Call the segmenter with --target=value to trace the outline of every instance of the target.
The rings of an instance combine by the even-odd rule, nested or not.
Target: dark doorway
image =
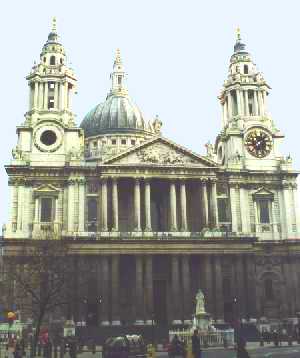
[[[154,318],[157,324],[160,325],[166,325],[167,323],[167,306],[166,302],[167,294],[167,288],[166,281],[164,280],[154,280],[153,283],[153,296],[154,314]]]
[[[224,305],[224,321],[228,323],[233,323],[234,319],[234,312],[233,303],[231,302],[225,302]]]
[[[87,326],[97,326],[98,324],[98,308],[97,303],[88,303],[87,305],[86,320]]]

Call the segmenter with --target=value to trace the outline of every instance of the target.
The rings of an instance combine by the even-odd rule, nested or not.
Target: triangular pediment
[[[273,199],[274,195],[274,193],[264,187],[261,187],[252,194],[254,198],[258,199],[259,198],[264,199],[262,198],[269,199]]]
[[[54,194],[60,192],[58,191],[60,190],[51,184],[43,184],[38,187],[34,189],[35,194],[44,194],[42,193],[49,194]]]
[[[156,137],[145,142],[140,145],[130,149],[106,160],[104,164],[118,164],[154,165],[179,166],[186,165],[194,165],[206,167],[216,167],[217,165],[215,162],[199,155],[163,137]]]

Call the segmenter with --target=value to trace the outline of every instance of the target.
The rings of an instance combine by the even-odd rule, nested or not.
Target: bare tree
[[[35,329],[33,343],[33,352],[35,353],[42,325],[46,317],[55,313],[57,309],[70,304],[70,284],[72,281],[73,270],[70,258],[69,242],[57,237],[51,232],[42,234],[40,240],[24,240],[19,244],[10,252],[9,247],[10,243],[7,244],[8,249],[5,255],[5,263],[4,267],[5,275],[5,279],[9,286],[14,285],[12,298],[17,306],[31,313],[31,317],[35,320]]]

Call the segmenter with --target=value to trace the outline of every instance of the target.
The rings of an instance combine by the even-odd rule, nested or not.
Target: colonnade
[[[55,82],[50,81],[40,82],[37,81],[30,83],[29,100],[29,110],[48,110],[48,102],[50,97],[52,97],[53,103],[53,110],[63,110],[71,108],[71,98],[69,84],[67,81],[61,82]],[[50,88],[51,84],[54,88]]]
[[[134,276],[126,276],[126,284],[133,289],[132,302],[126,302],[131,310],[130,318],[132,322],[125,322],[140,325],[150,325],[153,317],[159,320],[159,316],[155,317],[158,303],[154,301],[154,285],[158,278],[166,283],[166,310],[167,324],[180,324],[190,322],[195,309],[195,295],[198,289],[202,289],[206,299],[206,309],[214,319],[224,319],[224,303],[233,301],[233,297],[237,298],[241,317],[256,317],[256,305],[255,276],[253,275],[254,263],[251,255],[227,256],[215,254],[197,255],[184,254],[176,254],[164,255],[170,266],[157,278],[157,274],[154,268],[155,262],[155,255],[134,255]],[[125,269],[121,265],[121,255],[115,254],[113,255],[105,255],[97,257],[98,273],[95,286],[98,286],[97,294],[101,299],[101,304],[98,308],[99,312],[99,325],[120,325],[124,318],[121,301],[124,307],[124,298],[120,300],[121,277],[120,272]],[[232,260],[232,270],[229,277],[231,289],[230,297],[224,297],[224,279],[228,273],[224,272],[224,263],[226,259]],[[195,269],[200,270],[200,274],[197,282],[192,282],[197,278],[193,277]],[[191,257],[196,258],[197,268],[193,267]],[[72,312],[77,319],[83,319],[78,316],[78,312]],[[81,317],[83,311],[81,306]],[[247,277],[246,282],[243,277]]]
[[[248,88],[243,88],[241,87],[230,91],[229,90],[226,94],[227,101],[225,100],[222,107],[223,115],[222,113],[223,119],[223,124],[227,124],[226,123],[228,119],[235,115],[247,116],[251,115],[256,116],[266,116],[267,112],[267,94],[266,90],[260,90]],[[253,99],[251,99],[252,103],[252,113],[249,112],[249,94],[250,90],[253,94]],[[234,92],[236,96],[236,113],[234,113],[233,106],[233,96],[232,92]]]
[[[134,232],[144,231],[148,232],[152,231],[151,204],[151,197],[152,179],[146,179],[136,178],[132,180],[133,190],[133,208]],[[169,190],[169,231],[180,231],[185,232],[189,231],[188,225],[187,208],[187,190],[188,180],[168,180]],[[100,205],[101,221],[100,230],[104,232],[109,231],[108,222],[109,222],[108,213],[108,196],[111,192],[112,214],[112,231],[119,231],[119,179],[115,177],[110,180],[107,178],[100,179]],[[203,227],[213,226],[218,224],[217,206],[216,180],[199,180],[199,201],[202,209],[198,219],[202,222]],[[143,200],[144,206],[143,211],[141,206],[142,193],[144,196]],[[72,189],[69,189],[70,200],[72,201]],[[144,215],[143,222],[145,223],[142,229],[142,212]],[[80,206],[84,206],[84,202],[80,202]],[[177,210],[178,202],[181,207]],[[178,217],[178,211],[180,214],[180,221]],[[111,190],[107,187],[111,185]]]

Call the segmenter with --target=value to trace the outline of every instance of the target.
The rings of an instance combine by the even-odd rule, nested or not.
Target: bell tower
[[[83,152],[83,134],[81,130],[75,126],[75,116],[72,110],[72,97],[76,88],[76,79],[73,71],[67,64],[65,49],[59,41],[59,37],[57,32],[56,19],[52,19],[52,28],[47,40],[41,51],[39,63],[34,65],[30,73],[26,78],[28,82],[29,94],[29,106],[28,110],[25,114],[25,121],[22,125],[17,127],[18,139],[18,145],[12,150],[13,158],[12,164],[25,164],[33,166],[44,166],[56,164],[63,165],[70,160],[70,156],[79,158]]]
[[[271,88],[265,80],[263,74],[259,72],[250,54],[246,49],[245,45],[242,41],[239,29],[237,29],[236,42],[234,46],[234,52],[230,59],[229,69],[227,78],[224,82],[219,98],[222,109],[222,128],[220,133],[217,138],[215,145],[215,153],[218,163],[230,168],[245,169],[264,170],[268,169],[272,170],[277,169],[283,164],[283,159],[280,155],[278,146],[283,137],[284,137],[276,127],[268,111],[267,99]]]

